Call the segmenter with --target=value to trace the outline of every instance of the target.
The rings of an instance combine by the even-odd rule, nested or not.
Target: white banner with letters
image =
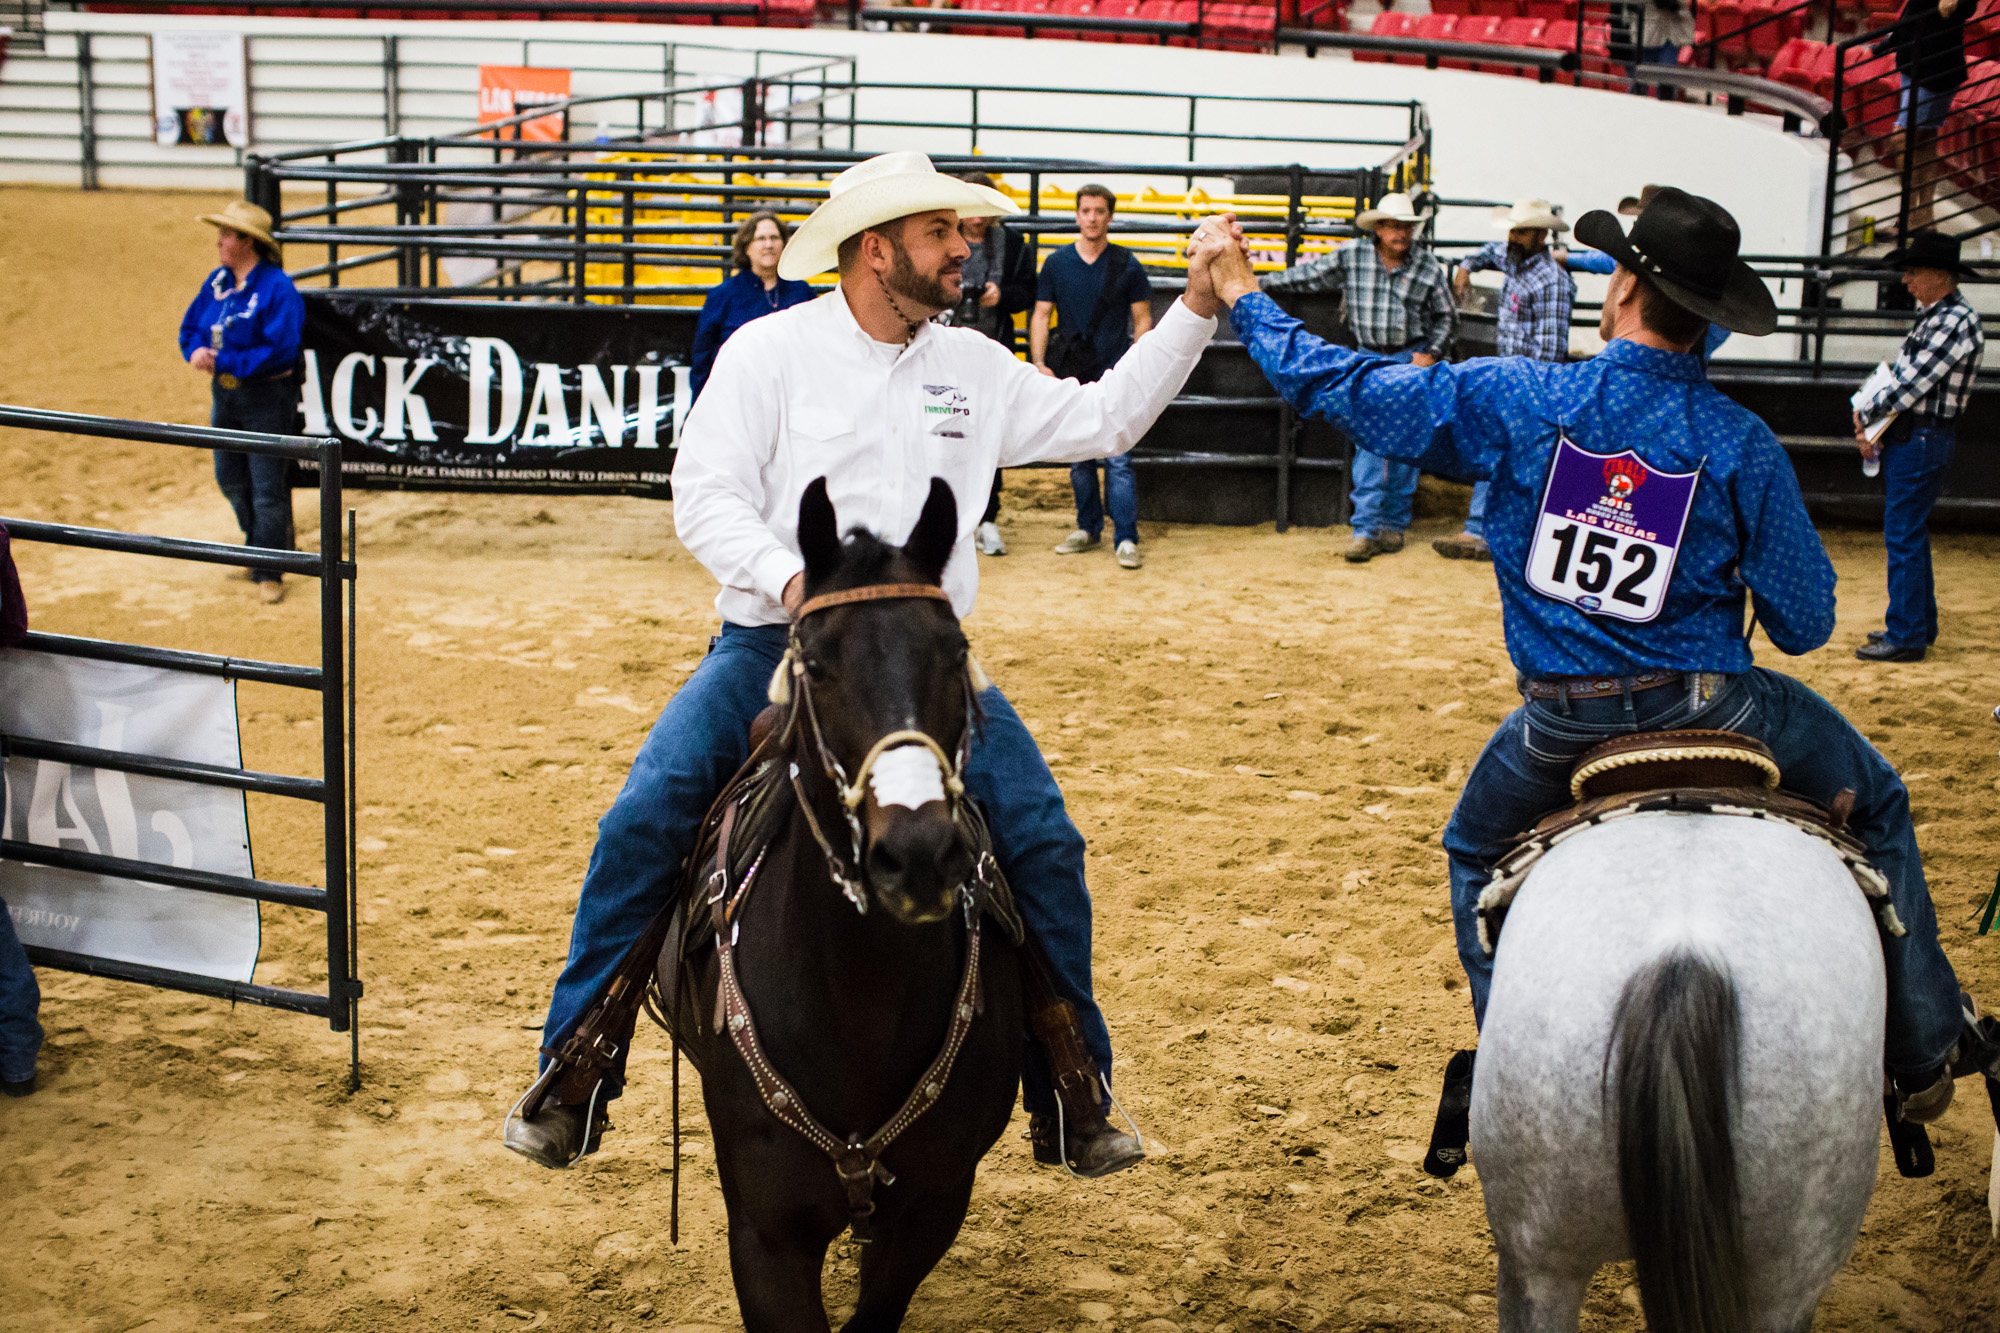
[[[8,756],[0,798],[0,833],[5,839],[241,876],[253,874],[244,796],[236,790]],[[233,767],[241,764],[233,682],[188,673],[9,649],[0,651],[0,734]],[[251,981],[260,943],[259,905],[254,901],[0,859],[0,895],[24,944],[242,982]]]
[[[249,105],[245,38],[240,32],[171,30],[151,34],[151,75],[155,141],[162,146],[188,145],[246,147],[249,141]]]

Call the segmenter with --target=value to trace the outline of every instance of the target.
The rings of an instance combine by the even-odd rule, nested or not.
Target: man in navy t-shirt
[[[1039,272],[1036,304],[1030,320],[1030,359],[1045,374],[1089,383],[1101,377],[1152,324],[1150,282],[1131,253],[1107,240],[1116,200],[1108,187],[1088,183],[1077,190],[1076,211],[1079,241],[1050,253]],[[1136,484],[1128,454],[1104,460],[1105,480],[1101,499],[1095,461],[1073,464],[1070,472],[1077,505],[1078,529],[1055,548],[1058,554],[1078,554],[1100,545],[1107,502],[1113,525],[1116,557],[1122,568],[1138,569],[1143,561],[1137,549]],[[1051,339],[1050,313],[1056,314],[1056,335]]]

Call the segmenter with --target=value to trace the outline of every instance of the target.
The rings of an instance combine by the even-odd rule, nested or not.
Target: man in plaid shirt
[[[1527,199],[1495,212],[1494,225],[1507,232],[1506,242],[1487,242],[1462,259],[1453,275],[1454,296],[1463,299],[1474,271],[1497,270],[1505,274],[1497,316],[1497,354],[1562,364],[1568,360],[1569,326],[1576,288],[1564,264],[1558,261],[1547,244],[1552,233],[1569,230],[1547,200]],[[1458,535],[1433,541],[1434,550],[1447,558],[1489,561],[1493,558],[1483,532],[1488,482],[1475,483],[1465,527]]]
[[[1913,232],[1885,262],[1903,272],[1902,282],[1922,306],[1922,314],[1904,341],[1887,383],[1856,399],[1853,421],[1863,458],[1879,457],[1885,489],[1884,529],[1889,599],[1884,630],[1872,632],[1855,656],[1867,662],[1917,662],[1939,635],[1927,522],[1955,447],[1956,426],[1967,404],[1985,342],[1981,320],[1957,289],[1959,276],[1977,276],[1959,260],[1959,241],[1929,229]],[[1868,432],[1892,413],[1895,419],[1874,443]]]
[[[1356,215],[1356,227],[1371,237],[1303,261],[1264,281],[1264,291],[1295,293],[1343,292],[1352,334],[1359,348],[1422,367],[1443,360],[1457,331],[1457,313],[1445,269],[1428,248],[1415,246],[1416,229],[1425,219],[1406,194],[1388,194],[1373,208]],[[1388,460],[1356,447],[1352,475],[1352,539],[1344,555],[1348,561],[1358,563],[1403,549],[1420,470],[1413,464]]]

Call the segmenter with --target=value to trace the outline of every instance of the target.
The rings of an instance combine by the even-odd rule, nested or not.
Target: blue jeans
[[[1919,129],[1933,129],[1939,126],[1949,113],[1957,88],[1930,88],[1919,83],[1913,84],[1907,74],[1899,74],[1902,83],[1896,129],[1905,129],[1909,127],[1911,104],[1915,102],[1917,125]]]
[[[1369,453],[1356,444],[1353,455],[1351,481],[1352,512],[1350,522],[1354,534],[1359,537],[1374,536],[1389,531],[1402,532],[1410,526],[1413,513],[1413,499],[1420,475],[1418,466]],[[1414,346],[1398,352],[1378,353],[1394,361],[1409,364],[1418,349]]]
[[[667,902],[705,814],[747,756],[750,724],[767,703],[766,688],[787,643],[786,627],[725,624],[714,647],[665,709],[639,751],[625,785],[601,822],[577,908],[568,959],[556,985],[544,1029],[543,1046],[558,1048],[656,913]],[[1014,891],[1025,923],[1047,955],[1058,991],[1076,1007],[1089,1051],[1108,1079],[1112,1061],[1108,1030],[1091,993],[1092,909],[1084,876],[1084,840],[1065,811],[1062,795],[1031,734],[996,687],[979,696],[985,720],[967,761],[965,785],[987,810],[998,860]],[[1052,1084],[1038,1048],[1029,1047],[1023,1097],[1030,1112],[1054,1112]],[[622,1061],[607,1090],[614,1097],[622,1081]]]
[[[1099,499],[1098,460],[1075,463],[1069,468],[1075,498],[1078,528],[1094,537],[1102,532],[1107,499],[1114,532],[1114,544],[1138,540],[1136,488],[1136,479],[1129,454],[1121,454],[1101,460],[1105,473],[1104,500]]]
[[[4,900],[0,900],[0,1081],[15,1083],[30,1080],[36,1072],[36,1060],[44,1038],[37,1017],[40,995],[37,981],[11,921]]]
[[[1884,538],[1887,555],[1888,608],[1885,619],[1885,641],[1898,647],[1927,647],[1938,638],[1938,621],[1928,522],[1955,447],[1955,427],[1916,426],[1905,439],[1884,444],[1880,469],[1885,486]]]
[[[1481,480],[1474,484],[1470,500],[1468,516],[1464,526],[1464,531],[1473,535],[1484,537],[1484,520],[1490,487],[1490,481]]]
[[[281,550],[294,550],[289,459],[219,450],[214,452],[215,475],[220,489],[231,505],[248,545]],[[281,434],[296,433],[298,387],[292,380],[246,384],[233,391],[212,385],[211,424],[218,427]],[[251,574],[255,582],[281,581],[280,573],[258,569]]]
[[[1928,1072],[1946,1057],[1962,1026],[1957,978],[1938,942],[1936,921],[1919,856],[1904,785],[1890,763],[1825,700],[1789,676],[1759,668],[1737,677],[1705,706],[1699,708],[1686,690],[1669,686],[1634,693],[1629,714],[1621,697],[1569,702],[1531,700],[1504,720],[1479,757],[1445,832],[1457,949],[1469,977],[1475,1019],[1482,1022],[1494,965],[1477,940],[1476,904],[1507,839],[1570,802],[1568,781],[1576,757],[1614,735],[1686,727],[1727,729],[1757,738],[1770,747],[1782,768],[1785,788],[1827,805],[1845,787],[1857,793],[1850,826],[1890,885],[1891,899],[1908,933],[1901,938],[1882,937],[1887,983],[1886,1064],[1892,1073],[1910,1078]]]

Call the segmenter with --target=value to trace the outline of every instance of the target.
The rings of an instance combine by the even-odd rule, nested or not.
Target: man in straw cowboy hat
[[[723,585],[715,602],[724,622],[709,654],[663,712],[601,828],[580,895],[568,961],[555,989],[542,1039],[545,1052],[558,1051],[663,902],[712,800],[748,754],[748,732],[787,644],[789,618],[802,600],[803,565],[795,532],[803,490],[821,476],[840,519],[898,542],[913,528],[935,474],[960,498],[958,540],[942,583],[960,617],[972,612],[978,575],[972,535],[996,467],[1099,457],[1131,448],[1175,396],[1214,333],[1219,304],[1200,279],[1102,379],[1089,385],[1043,375],[979,332],[929,322],[961,299],[962,217],[1013,215],[1020,210],[998,191],[939,173],[921,152],[895,152],[861,162],[834,178],[827,199],[788,241],[778,273],[800,280],[837,268],[840,284],[825,296],[748,324],[721,350],[703,395],[687,417],[673,474],[677,536]],[[1139,1160],[1137,1138],[1113,1129],[1096,1103],[1112,1067],[1108,1031],[1091,991],[1091,905],[1085,882],[1085,847],[1034,739],[996,687],[980,696],[985,718],[966,761],[965,784],[987,809],[1001,863],[1095,1070],[1054,1070],[1065,1090],[1067,1162],[1079,1174],[1099,1176]],[[551,1098],[533,1117],[508,1119],[506,1145],[548,1166],[565,1166],[596,1145],[588,1098],[566,1106]],[[1024,1086],[1037,1160],[1061,1163],[1051,1069],[1030,1050]],[[597,1093],[615,1097],[622,1081],[622,1048]],[[1069,1096],[1087,1083],[1091,1114],[1080,1120]]]
[[[1260,293],[1243,254],[1223,239],[1196,241],[1191,274],[1206,268],[1250,354],[1288,401],[1386,455],[1492,481],[1488,517],[1507,640],[1525,699],[1485,746],[1445,831],[1458,949],[1468,975],[1475,1017],[1483,1016],[1493,965],[1478,936],[1475,906],[1506,840],[1570,801],[1569,771],[1582,752],[1613,735],[1686,727],[1730,729],[1764,741],[1781,764],[1787,787],[1826,805],[1851,791],[1850,826],[1884,874],[1907,935],[1882,938],[1888,983],[1887,1066],[1909,1119],[1934,1119],[1951,1097],[1951,1077],[1971,1064],[1979,1043],[1957,1044],[1967,1027],[1953,970],[1941,949],[1903,784],[1892,767],[1831,705],[1791,677],[1752,665],[1744,598],[1779,650],[1797,656],[1823,645],[1835,625],[1834,570],[1806,513],[1793,469],[1769,426],[1710,386],[1694,353],[1708,321],[1757,337],[1776,326],[1773,296],[1740,255],[1735,219],[1716,203],[1667,187],[1625,233],[1610,212],[1590,212],[1576,223],[1577,238],[1617,259],[1599,326],[1608,346],[1591,360],[1564,366],[1519,358],[1486,358],[1421,370],[1324,344]]]
[[[1474,272],[1496,270],[1504,275],[1497,315],[1497,353],[1502,356],[1521,356],[1560,364],[1568,359],[1569,326],[1576,285],[1550,251],[1550,235],[1569,229],[1547,200],[1527,199],[1494,211],[1493,226],[1506,233],[1506,240],[1485,243],[1461,259],[1453,275],[1454,296],[1463,301]],[[1434,541],[1434,550],[1449,559],[1491,560],[1483,529],[1489,483],[1481,481],[1474,486],[1465,527],[1459,534]]]
[[[211,424],[217,427],[282,434],[295,433],[299,393],[293,377],[302,339],[304,304],[282,266],[268,211],[240,199],[196,220],[217,228],[218,267],[205,280],[185,314],[179,332],[180,353],[195,370],[211,377]],[[215,475],[250,545],[282,550],[294,546],[288,460],[219,450],[215,454]],[[264,601],[275,603],[285,595],[281,574],[260,569],[250,575]]]
[[[1392,193],[1356,216],[1355,226],[1368,237],[1302,261],[1264,281],[1265,290],[1283,293],[1343,292],[1350,329],[1359,348],[1411,364],[1427,367],[1445,358],[1456,332],[1458,316],[1445,270],[1428,246],[1417,246],[1416,233],[1427,217],[1406,194]],[[1420,470],[1357,448],[1352,474],[1352,539],[1344,555],[1357,564],[1403,548]]]

